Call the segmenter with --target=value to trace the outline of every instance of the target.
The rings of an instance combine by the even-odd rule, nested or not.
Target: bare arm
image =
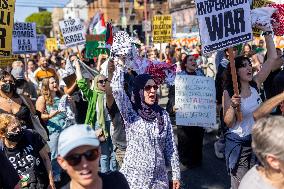
[[[80,61],[76,61],[75,65],[76,71],[77,81],[82,79],[83,78],[82,75],[81,68],[79,62]]]
[[[48,152],[45,146],[44,148],[42,148],[39,152],[40,155],[42,159],[48,174],[49,179],[49,183],[52,189],[55,189],[55,185],[54,183],[52,171],[50,158],[49,157]]]
[[[77,84],[75,80],[74,82],[70,88],[69,88],[66,86],[64,86],[64,93],[70,95],[74,92],[77,86]]]
[[[223,108],[224,112],[223,111],[224,117],[224,122],[226,123],[227,127],[231,128],[236,121],[236,109],[231,106],[231,99],[229,95],[228,91],[225,90],[223,94],[222,101]]]
[[[282,94],[279,94],[264,102],[253,114],[254,119],[257,120],[268,115],[268,114],[272,112],[273,109],[277,106],[283,101],[284,101],[284,92],[280,93]]]
[[[273,39],[271,35],[265,35],[265,39],[267,47],[267,59],[264,63],[261,69],[254,78],[254,79],[258,86],[259,89],[261,85],[266,79],[275,66],[275,61],[278,59],[277,54],[275,46]]]

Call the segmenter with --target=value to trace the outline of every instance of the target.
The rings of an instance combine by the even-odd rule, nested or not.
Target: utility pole
[[[144,0],[144,18],[146,24],[147,21],[147,0]],[[148,33],[149,32],[145,31],[145,43],[147,47],[149,44]]]

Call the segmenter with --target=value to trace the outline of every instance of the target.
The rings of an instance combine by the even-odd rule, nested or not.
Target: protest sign
[[[44,35],[37,35],[37,50],[40,51],[45,51],[45,44],[46,36]]]
[[[58,46],[56,38],[47,38],[45,42],[45,48],[50,52],[52,52],[54,50],[58,50]]]
[[[13,62],[18,60],[17,56],[11,56],[7,57],[0,57],[0,68],[5,68],[13,63]]]
[[[185,75],[177,75],[175,81],[175,107],[177,108],[176,115],[176,125],[190,126],[211,127],[211,128],[216,127],[216,104],[215,83],[213,79],[208,77],[197,76]]]
[[[25,54],[30,53],[37,52],[37,45],[36,28],[36,24],[34,23],[27,23],[21,22],[17,22],[14,24],[13,31],[13,37],[12,41],[13,53],[16,54]]]
[[[84,44],[86,40],[85,41],[84,32],[84,27],[79,18],[73,19],[75,18],[71,18],[71,19],[60,21],[59,23],[62,35],[63,35],[64,40],[65,44],[67,47],[71,47],[79,45]]]
[[[156,43],[167,43],[171,42],[172,38],[172,19],[171,15],[155,15],[153,18],[153,23],[152,21],[153,27],[152,26],[153,34],[153,42]]]
[[[209,53],[217,50],[221,50],[238,44],[252,40],[252,29],[251,24],[250,5],[249,0],[234,0],[230,1],[212,0],[196,0],[195,3],[196,3],[197,15],[199,23],[199,28],[201,39],[203,53]]]
[[[0,56],[9,56],[13,53],[11,53],[12,49],[12,35],[14,19],[15,5],[15,0],[3,0],[5,1],[1,1],[0,6],[0,50]]]
[[[105,35],[103,34],[99,35],[87,35],[86,38],[86,50],[85,57],[93,59],[91,58],[97,57],[101,54],[108,54],[109,56],[110,52],[109,49],[106,48]]]

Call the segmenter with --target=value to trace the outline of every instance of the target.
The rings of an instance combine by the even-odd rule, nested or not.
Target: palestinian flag
[[[99,16],[99,18],[95,24],[94,23],[93,34],[97,35],[102,34],[106,34],[106,26],[104,18],[104,14],[102,12]]]

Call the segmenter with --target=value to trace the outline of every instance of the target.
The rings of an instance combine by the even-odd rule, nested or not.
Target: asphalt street
[[[215,156],[214,149],[214,143],[217,139],[217,131],[215,130],[209,133],[205,133],[203,144],[203,160],[202,166],[192,169],[188,169],[181,172],[181,179],[182,189],[230,189],[230,178],[226,170],[225,159],[219,159]],[[162,92],[163,96],[158,103],[165,108],[168,98],[167,97],[167,91],[164,87]],[[176,130],[176,126],[174,126],[174,131]]]

